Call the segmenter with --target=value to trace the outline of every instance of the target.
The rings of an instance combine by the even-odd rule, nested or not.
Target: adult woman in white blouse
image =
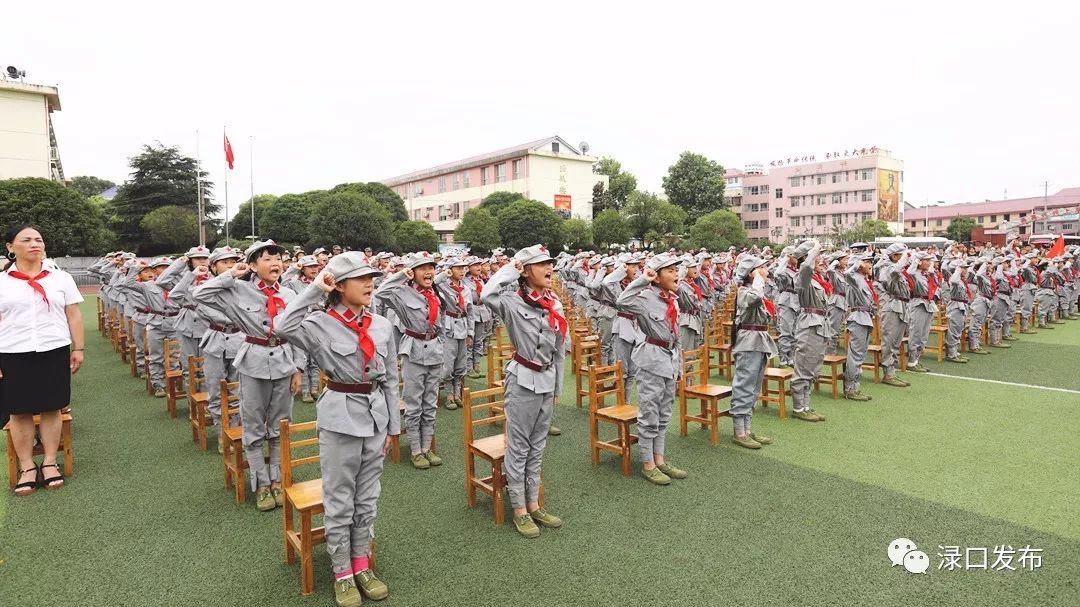
[[[72,277],[61,270],[45,269],[45,244],[39,231],[34,226],[22,225],[9,229],[5,234],[7,256],[11,263],[0,275],[0,418],[10,416],[11,434],[19,465],[19,471],[15,493],[19,496],[29,495],[39,487],[54,489],[63,486],[64,478],[55,462],[61,431],[61,410],[70,403],[70,377],[82,366],[84,354],[83,320],[78,305],[83,299]],[[40,436],[45,455],[40,467],[33,461],[34,415],[41,415]]]

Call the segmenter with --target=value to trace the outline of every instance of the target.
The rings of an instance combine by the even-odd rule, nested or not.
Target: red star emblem
[[[546,248],[542,245],[539,246],[539,251],[545,253],[547,252]]]

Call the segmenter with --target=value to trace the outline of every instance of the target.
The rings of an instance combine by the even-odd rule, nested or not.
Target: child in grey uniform
[[[813,382],[818,376],[825,353],[826,344],[831,335],[826,316],[826,301],[831,292],[831,286],[819,272],[824,269],[824,259],[819,262],[820,244],[816,239],[801,243],[794,253],[796,259],[806,257],[800,266],[794,283],[800,309],[795,328],[794,374],[791,386],[793,405],[793,417],[810,422],[824,421],[826,417],[810,408],[810,394]]]
[[[290,345],[276,333],[274,324],[277,316],[295,296],[294,292],[279,285],[283,265],[279,255],[285,250],[272,240],[256,242],[244,252],[247,263],[238,263],[229,271],[207,281],[194,294],[196,302],[223,314],[245,333],[245,342],[240,348],[234,361],[240,380],[240,409],[245,455],[249,468],[252,489],[256,494],[256,507],[261,511],[269,511],[283,504],[283,492],[280,482],[280,421],[291,418],[293,397],[300,390],[300,375]],[[269,467],[264,460],[262,447],[264,442],[269,444]],[[251,280],[245,279],[252,270],[256,274]]]
[[[861,378],[862,366],[867,353],[870,335],[873,329],[873,319],[877,312],[879,298],[872,279],[872,257],[867,254],[853,256],[849,261],[849,265],[844,274],[847,285],[846,296],[848,313],[847,322],[848,345],[845,366],[844,397],[849,400],[864,402],[870,401],[872,397],[861,393]]]
[[[636,315],[617,310],[612,325],[614,360],[621,362],[624,376],[624,395],[626,402],[631,402],[631,391],[636,375],[636,369],[632,355],[636,346],[644,341],[644,335],[638,327]],[[613,308],[624,290],[638,276],[640,261],[635,254],[624,253],[619,256],[619,263],[614,271],[605,277],[602,284],[602,300],[611,303]]]
[[[396,312],[403,334],[398,353],[404,357],[401,370],[403,388],[402,399],[405,404],[406,433],[411,449],[411,461],[414,468],[425,469],[442,464],[442,460],[431,448],[434,437],[439,384],[442,378],[444,362],[444,352],[441,336],[441,304],[433,288],[436,261],[427,251],[410,254],[405,259],[405,270],[385,278],[375,292],[376,302]]]
[[[675,293],[679,287],[679,265],[684,259],[667,254],[660,254],[647,261],[643,275],[631,282],[623,291],[616,302],[618,311],[635,316],[637,324],[645,338],[635,347],[632,357],[636,367],[639,412],[637,421],[639,438],[639,451],[643,466],[642,474],[650,482],[657,485],[669,485],[672,478],[682,479],[687,477],[687,472],[676,467],[665,459],[665,434],[671,418],[677,383],[682,371],[682,351],[679,340],[679,296]]]
[[[180,341],[182,352],[180,364],[186,371],[188,356],[198,357],[202,355],[200,344],[209,328],[207,321],[195,313],[198,307],[191,297],[191,287],[194,278],[192,273],[196,267],[209,267],[210,249],[202,246],[191,247],[185,255],[177,259],[158,279],[159,284],[165,283],[165,288],[169,289],[170,297],[180,308],[176,321],[175,333]],[[186,288],[181,289],[181,282]]]
[[[508,336],[516,352],[506,367],[505,382],[506,448],[504,460],[506,483],[516,530],[525,537],[534,538],[541,534],[538,525],[549,528],[561,527],[562,521],[538,505],[543,455],[555,405],[562,388],[568,322],[563,315],[562,304],[550,289],[554,262],[542,244],[518,250],[512,262],[500,268],[482,289],[481,299],[505,324]],[[516,291],[510,288],[515,284],[520,285]]]
[[[962,334],[967,322],[967,317],[974,294],[973,288],[968,282],[968,264],[966,260],[960,259],[950,264],[952,271],[948,282],[949,295],[949,301],[946,311],[948,325],[945,344],[946,348],[946,361],[963,364],[969,362],[968,358],[960,356],[960,342],[962,338]]]
[[[327,549],[335,578],[335,597],[338,607],[353,607],[361,605],[360,593],[373,600],[385,599],[389,590],[370,570],[370,552],[385,456],[391,444],[389,437],[399,434],[397,355],[390,322],[370,312],[374,278],[383,274],[368,265],[361,252],[347,252],[332,258],[324,269],[278,317],[277,332],[307,354],[329,377],[326,390],[320,395],[316,408]],[[327,309],[311,312],[311,307],[321,305],[327,298]]]
[[[434,278],[434,287],[442,304],[443,316],[443,334],[444,366],[442,374],[442,385],[448,385],[446,404],[448,410],[455,410],[460,406],[465,375],[468,370],[468,358],[474,337],[474,327],[471,318],[473,292],[467,288],[463,280],[468,263],[465,258],[455,258],[447,261],[448,269]]]
[[[136,275],[129,276],[123,284],[124,288],[141,296],[144,306],[140,311],[145,315],[145,324],[146,328],[150,377],[154,391],[154,397],[165,398],[165,373],[164,340],[175,336],[175,321],[179,313],[179,307],[170,299],[168,290],[162,286],[168,282],[161,280],[164,268],[172,264],[172,260],[161,256],[145,266],[155,274],[154,280],[136,280]],[[144,271],[140,271],[140,276],[144,275]]]
[[[693,350],[699,348],[703,342],[703,321],[705,298],[705,294],[697,282],[698,272],[698,262],[691,257],[684,257],[679,259],[683,264],[679,270],[680,280],[677,292],[679,310],[680,342],[684,350]]]
[[[892,243],[886,250],[886,259],[879,263],[880,269],[878,273],[879,280],[883,288],[883,296],[880,311],[881,350],[882,354],[881,365],[884,375],[881,384],[897,387],[910,387],[908,382],[897,377],[901,342],[908,327],[908,307],[911,296],[911,288],[903,273],[911,253],[903,243]]]
[[[283,274],[282,281],[283,285],[297,293],[301,293],[314,279],[322,267],[314,256],[303,256]],[[297,358],[297,365],[301,372],[301,385],[302,403],[313,403],[317,397],[320,377],[320,370],[318,366],[307,354],[304,350],[297,349],[293,351]],[[322,307],[322,302],[311,305],[311,312]]]
[[[471,256],[467,259],[468,267],[468,274],[464,277],[463,282],[472,295],[471,320],[473,327],[473,334],[472,347],[470,348],[468,366],[470,370],[470,377],[478,378],[482,376],[479,366],[481,360],[486,353],[488,340],[492,330],[492,316],[490,311],[483,303],[480,298],[481,292],[486,279],[483,273],[483,260],[477,257]]]
[[[776,316],[777,306],[765,296],[765,286],[768,276],[767,261],[754,256],[747,256],[739,261],[734,279],[736,284],[744,285],[737,290],[732,332],[732,354],[734,358],[730,414],[733,421],[735,443],[747,449],[758,449],[773,442],[770,438],[753,433],[751,427],[753,408],[759,399],[762,383],[769,359],[778,354],[776,344],[768,332],[769,324]]]

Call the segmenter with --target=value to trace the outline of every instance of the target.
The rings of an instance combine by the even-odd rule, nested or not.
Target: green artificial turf
[[[585,411],[575,408],[569,381],[555,418],[565,435],[549,439],[545,462],[547,506],[566,520],[565,528],[531,541],[517,537],[510,526],[494,527],[487,498],[474,510],[465,506],[461,412],[440,410],[438,443],[446,465],[419,472],[404,464],[387,464],[377,526],[379,573],[392,589],[384,605],[984,605],[1074,605],[1080,602],[1080,477],[1075,469],[1080,448],[1080,395],[907,373],[910,389],[863,383],[873,402],[833,401],[827,392],[814,396],[813,407],[830,417],[821,425],[777,418],[775,408],[756,411],[754,428],[777,442],[755,453],[731,445],[726,424],[722,446],[714,449],[699,430],[682,439],[673,422],[668,443],[670,459],[691,472],[690,478],[661,489],[621,475],[616,457],[605,454],[599,467],[590,464]],[[150,398],[91,327],[87,341],[87,366],[75,378],[73,404],[76,474],[63,489],[20,498],[0,493],[0,605],[333,605],[328,559],[322,546],[315,547],[316,594],[300,597],[298,568],[284,565],[280,510],[263,514],[250,504],[238,506],[223,486],[219,455],[195,449],[185,419],[168,419],[163,400]],[[1015,349],[961,366],[927,364],[936,372],[1068,388],[1076,386],[1080,321],[1020,341]],[[989,548],[1001,544],[1043,548],[1042,569],[1016,572],[937,571],[939,544]],[[932,559],[930,574],[918,577],[888,564],[886,544],[900,536],[914,540]],[[312,419],[315,407],[296,402],[295,418]],[[1017,374],[1017,365],[1039,373]]]

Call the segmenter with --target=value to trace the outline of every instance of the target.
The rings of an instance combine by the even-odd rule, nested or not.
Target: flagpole
[[[199,149],[199,132],[197,128],[195,132],[196,138],[196,172],[197,194],[198,227],[199,235],[199,246],[205,246],[204,203],[201,182],[201,161]]]
[[[249,168],[250,190],[251,220],[251,234],[254,242],[257,235],[255,228],[255,209],[254,192],[253,169],[253,136],[249,136]]]
[[[224,165],[224,198],[225,220],[225,231],[226,241],[230,241],[229,218],[228,187],[228,175],[229,169],[227,159]],[[228,137],[225,131],[225,127],[223,127],[223,139]]]

